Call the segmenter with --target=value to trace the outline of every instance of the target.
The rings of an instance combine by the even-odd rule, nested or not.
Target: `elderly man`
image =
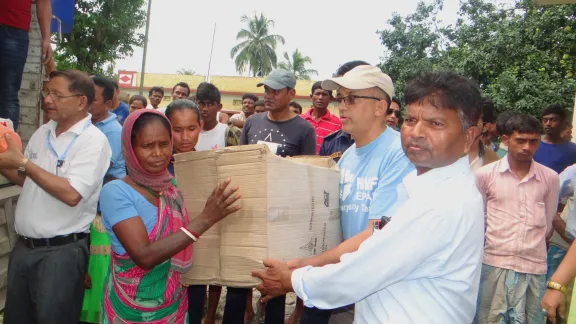
[[[47,93],[43,92],[46,113],[51,120],[32,135],[24,154],[11,144],[5,153],[0,154],[0,172],[13,183],[23,187],[15,213],[15,228],[18,238],[10,256],[4,324],[20,323],[75,324],[79,322],[84,292],[83,280],[88,264],[88,233],[90,225],[95,218],[98,200],[103,180],[110,165],[111,149],[106,136],[93,125],[89,108],[95,97],[95,85],[88,75],[80,71],[69,70],[51,72]]]
[[[268,270],[252,274],[263,281],[257,288],[262,292],[264,301],[292,290],[309,306],[332,308],[355,303],[355,323],[471,323],[475,313],[484,240],[483,201],[475,185],[475,179],[469,167],[467,154],[474,140],[475,126],[480,116],[481,97],[478,87],[468,79],[453,73],[440,72],[420,76],[408,83],[405,90],[406,114],[401,136],[403,150],[417,169],[405,177],[398,187],[398,204],[395,212],[384,216],[391,216],[390,222],[386,217],[370,236],[359,234],[326,253],[306,259],[283,263],[273,260],[264,260]]]

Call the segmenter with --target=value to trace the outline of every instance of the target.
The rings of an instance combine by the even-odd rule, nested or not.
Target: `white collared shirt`
[[[355,303],[355,324],[391,323],[414,324],[433,323],[471,323],[475,314],[484,242],[484,214],[482,198],[475,185],[475,179],[469,168],[469,157],[465,156],[449,166],[431,170],[417,177],[415,170],[405,177],[398,187],[398,198],[399,206],[392,219],[383,229],[364,241],[356,252],[342,255],[340,263],[321,267],[307,267],[295,270],[291,277],[294,290],[307,306],[313,306],[323,309],[331,309]]]
[[[41,126],[32,136],[23,154],[33,163],[51,173],[67,179],[72,187],[83,197],[75,207],[71,207],[53,197],[36,184],[32,179],[26,177],[15,213],[15,229],[18,234],[32,238],[47,238],[75,233],[88,232],[91,223],[95,217],[98,200],[104,176],[110,165],[111,149],[106,136],[92,124],[90,114],[77,123],[68,130],[56,137],[55,132],[57,123],[51,120],[46,124]],[[57,167],[58,157],[50,150],[47,139],[49,135],[50,143],[58,155],[62,155],[72,140],[76,138],[68,150],[61,167]]]

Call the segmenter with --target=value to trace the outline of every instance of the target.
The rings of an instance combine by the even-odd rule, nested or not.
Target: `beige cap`
[[[348,72],[344,76],[328,79],[323,81],[321,87],[326,90],[338,90],[341,86],[352,90],[359,90],[377,87],[387,93],[390,98],[394,97],[394,87],[392,79],[386,74],[381,71],[378,67],[367,65],[362,65],[356,67]]]

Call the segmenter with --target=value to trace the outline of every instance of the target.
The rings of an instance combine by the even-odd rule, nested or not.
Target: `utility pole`
[[[148,42],[149,32],[151,9],[152,0],[148,0],[147,18],[146,20],[145,35],[143,51],[142,65],[141,70],[141,74],[139,90],[139,94],[143,96],[144,79],[145,75],[146,61]]]
[[[211,48],[209,62],[207,75],[205,79],[205,82],[210,82],[210,73],[212,57],[214,44],[215,38],[216,28],[216,24],[215,22],[214,27],[213,36]]]

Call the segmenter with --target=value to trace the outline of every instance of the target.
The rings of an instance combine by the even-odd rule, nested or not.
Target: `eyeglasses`
[[[53,93],[46,91],[41,91],[41,94],[43,98],[47,98],[49,96],[54,101],[55,101],[66,98],[75,97],[79,97],[84,95],[81,94],[75,94],[64,96],[59,95],[55,93]]]
[[[390,108],[388,108],[386,112],[386,115],[390,115],[390,114],[394,113],[394,114],[396,118],[400,118],[401,114],[401,113],[399,110],[395,110]]]
[[[212,101],[198,101],[196,102],[199,107],[206,107],[213,108],[217,106],[217,103]]]
[[[334,99],[338,104],[341,104],[343,101],[345,105],[354,105],[356,99],[370,99],[378,101],[384,100],[385,99],[369,96],[364,96],[352,95],[348,95],[350,96],[342,97],[338,97]]]

